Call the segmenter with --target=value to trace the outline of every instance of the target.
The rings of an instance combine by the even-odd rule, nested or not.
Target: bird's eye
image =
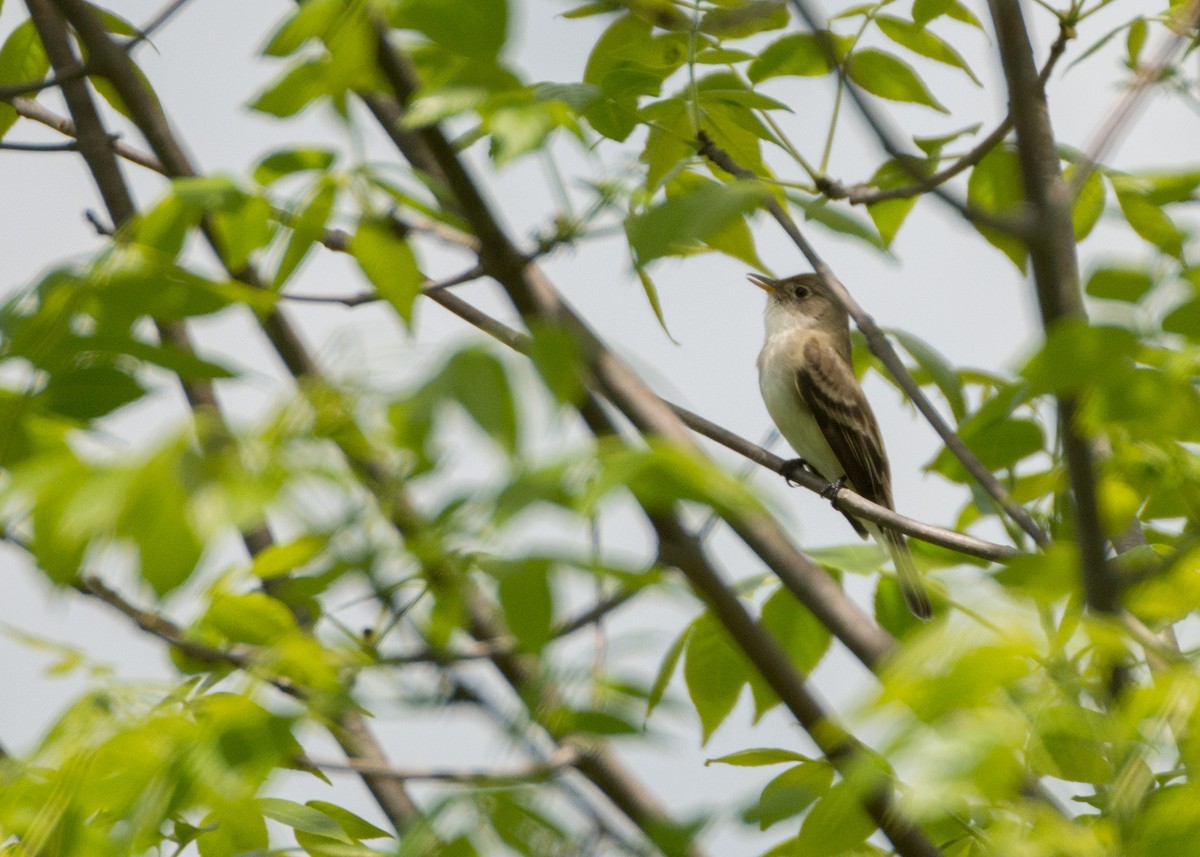
[[[798,285],[794,287],[793,294],[798,299],[805,299],[810,293],[809,288],[803,285]]]

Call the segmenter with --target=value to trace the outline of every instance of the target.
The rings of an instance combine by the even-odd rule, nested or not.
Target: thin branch
[[[384,300],[377,292],[368,291],[346,296],[332,296],[285,293],[279,296],[290,301],[329,304],[339,304],[350,308]],[[485,276],[482,268],[477,265],[464,272],[442,280],[427,280],[420,287],[421,291],[428,294],[474,281]]]
[[[571,746],[561,746],[549,761],[530,764],[514,770],[458,770],[433,768],[427,769],[401,769],[364,760],[349,760],[344,762],[310,759],[305,756],[297,760],[302,764],[333,772],[364,773],[404,782],[425,781],[476,786],[491,786],[510,785],[540,782],[560,775],[576,765],[581,755]]]
[[[988,0],[1012,107],[1025,199],[1037,226],[1027,238],[1043,325],[1046,330],[1065,319],[1087,320],[1080,288],[1071,207],[1073,201],[1062,175],[1056,141],[1051,127],[1045,93],[1039,82],[1028,32],[1019,5],[1005,0]],[[1117,613],[1120,603],[1119,582],[1105,561],[1105,540],[1099,516],[1092,445],[1076,425],[1077,401],[1071,396],[1058,396],[1059,419],[1073,502],[1076,536],[1081,552],[1084,591],[1089,608],[1101,613]]]
[[[886,152],[919,183],[924,177],[908,163],[916,155],[904,151],[896,135],[890,128],[887,121],[865,97],[860,87],[848,78],[844,64],[838,56],[831,39],[819,38],[818,45],[825,55],[830,67],[837,70],[839,82],[850,96],[860,114],[870,127]],[[976,208],[954,195],[944,185],[936,185],[927,190],[945,202],[972,223],[1016,236],[1024,235],[1030,225],[1020,216],[999,217]],[[790,0],[791,4],[813,33],[826,32],[820,16],[809,0]]]
[[[852,205],[868,205],[889,200],[910,198],[924,194],[945,183],[970,168],[975,166],[1000,143],[1014,129],[1011,111],[1000,124],[969,151],[955,160],[952,164],[916,182],[897,188],[880,188],[867,183],[863,183],[847,186],[826,176],[817,177],[816,184],[819,190],[831,199],[843,199]],[[1060,22],[1059,36],[1052,45],[1039,77],[1043,86],[1047,83],[1057,63],[1064,53],[1067,43],[1073,36],[1073,32],[1064,22]]]
[[[1023,507],[1016,503],[992,473],[979,460],[943,418],[913,378],[886,337],[873,320],[860,306],[803,235],[787,211],[772,198],[768,198],[767,208],[849,314],[863,334],[872,353],[880,359],[889,372],[941,438],[946,446],[984,489],[1039,546],[1049,544],[1049,537]],[[728,154],[716,146],[705,133],[700,133],[700,153],[727,172],[741,179],[756,180],[755,175],[735,162]]]
[[[59,87],[66,83],[79,80],[91,73],[87,64],[80,63],[69,69],[52,74],[48,77],[39,80],[0,85],[0,101],[10,101],[15,98]]]
[[[73,152],[78,150],[78,144],[74,142],[58,143],[34,143],[0,142],[0,150],[42,153]]]
[[[78,136],[75,124],[71,119],[61,116],[33,99],[18,97],[8,101],[19,115],[55,130],[73,139]],[[139,150],[120,141],[116,134],[108,135],[109,145],[118,156],[133,163],[161,173],[162,167],[155,158]]]
[[[123,45],[126,51],[131,51],[140,44],[149,40],[151,36],[161,28],[191,0],[174,0],[165,7],[150,21],[140,29],[136,36]]]

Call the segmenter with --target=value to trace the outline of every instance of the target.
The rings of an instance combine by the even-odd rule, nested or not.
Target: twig
[[[48,77],[40,80],[0,85],[0,101],[10,101],[14,98],[62,86],[63,84],[81,79],[91,73],[88,64],[79,64],[72,68],[52,74]]]
[[[508,785],[539,782],[559,775],[575,766],[581,755],[571,746],[561,746],[547,762],[529,764],[521,768],[505,771],[432,769],[400,769],[370,761],[360,760],[335,761],[315,760],[305,757],[298,759],[301,764],[332,772],[364,773],[404,782],[419,781],[429,781],[464,785],[485,786]]]
[[[908,198],[921,195],[946,182],[977,164],[1000,143],[1014,129],[1011,111],[1000,124],[969,151],[956,159],[952,164],[920,180],[901,187],[891,188],[880,188],[864,183],[847,186],[825,176],[817,177],[816,184],[819,189],[832,200],[845,199],[850,205],[869,205],[883,201]],[[1043,86],[1047,83],[1069,40],[1073,38],[1072,31],[1061,21],[1059,36],[1052,45],[1049,54],[1040,74],[1040,79]]]
[[[1049,538],[1023,507],[1016,503],[992,473],[976,457],[942,417],[908,371],[886,337],[873,320],[857,303],[801,232],[787,211],[772,198],[768,198],[767,208],[853,319],[865,338],[872,353],[876,355],[941,438],[946,446],[985,490],[1026,533],[1040,545],[1049,544]],[[727,172],[740,178],[755,181],[755,175],[735,162],[728,154],[716,146],[704,131],[700,131],[700,153]]]
[[[830,67],[836,69],[840,82],[850,96],[860,114],[870,127],[886,152],[919,183],[924,177],[909,164],[909,158],[915,158],[912,154],[904,152],[894,133],[889,128],[887,122],[867,99],[860,88],[848,77],[844,65],[838,56],[830,39],[817,39],[819,47],[823,52]],[[959,212],[967,221],[1015,236],[1024,235],[1030,226],[1019,216],[998,217],[974,207],[949,192],[944,185],[934,185],[929,191]],[[812,32],[820,34],[824,30],[820,16],[808,0],[790,0],[791,4]]]
[[[22,97],[12,98],[9,102],[20,116],[47,126],[69,137],[75,138],[78,136],[75,124],[72,120],[55,113],[35,100]],[[161,173],[162,167],[155,158],[139,150],[120,141],[116,135],[108,135],[109,143],[114,152],[122,158],[136,164]]]
[[[139,31],[137,35],[124,44],[124,49],[129,52],[142,43],[148,41],[152,35],[164,25],[190,1],[188,0],[173,0],[143,27]]]
[[[0,142],[0,150],[49,153],[77,151],[78,146],[75,142],[57,143],[34,143]]]
[[[369,291],[347,296],[308,295],[289,293],[282,294],[281,297],[290,301],[329,304],[338,304],[349,307],[354,307],[383,300],[377,292]],[[482,268],[477,265],[466,271],[443,280],[427,280],[420,287],[422,292],[429,294],[476,280],[484,276]]]

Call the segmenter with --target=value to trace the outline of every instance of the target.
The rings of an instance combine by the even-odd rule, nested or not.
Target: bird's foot
[[[789,487],[797,487],[797,479],[800,474],[808,473],[819,476],[815,468],[803,458],[796,458],[785,461],[781,467],[781,473]]]
[[[821,492],[822,497],[832,502],[835,499],[838,492],[844,485],[847,480],[846,476],[843,475],[833,482],[828,484]]]

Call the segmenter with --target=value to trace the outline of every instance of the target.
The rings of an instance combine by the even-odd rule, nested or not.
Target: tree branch
[[[575,766],[579,759],[579,752],[570,746],[559,747],[552,759],[546,762],[534,763],[517,769],[505,771],[437,769],[401,769],[362,760],[350,760],[345,762],[318,760],[302,757],[298,761],[302,764],[333,772],[347,772],[377,776],[404,782],[426,781],[475,786],[499,786],[541,782],[559,775]]]
[[[1034,64],[1032,48],[1019,5],[1009,0],[988,0],[1008,88],[1016,132],[1025,201],[1037,226],[1027,238],[1043,325],[1048,333],[1060,321],[1071,319],[1087,321],[1079,283],[1075,241],[1071,216],[1072,198],[1061,172],[1056,140],[1051,129],[1047,101]],[[1119,611],[1120,595],[1117,579],[1105,561],[1105,540],[1099,516],[1091,441],[1081,435],[1076,424],[1076,400],[1062,394],[1058,399],[1060,425],[1074,504],[1076,533],[1081,552],[1084,590],[1088,606],[1097,612],[1113,614]]]

